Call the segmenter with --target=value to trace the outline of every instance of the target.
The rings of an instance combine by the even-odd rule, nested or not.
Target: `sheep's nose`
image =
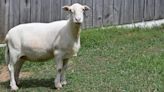
[[[79,21],[80,23],[81,19],[80,17],[76,17],[75,19],[78,23]]]

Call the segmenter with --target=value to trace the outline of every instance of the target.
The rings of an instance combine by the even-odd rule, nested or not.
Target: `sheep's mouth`
[[[81,25],[83,23],[77,22],[74,23],[77,25]]]

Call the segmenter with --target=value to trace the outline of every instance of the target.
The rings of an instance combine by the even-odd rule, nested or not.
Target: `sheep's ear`
[[[66,11],[70,11],[70,9],[71,11],[70,6],[63,6],[62,9],[64,9]]]
[[[86,5],[82,5],[84,6],[84,9],[85,11],[90,10],[90,7]]]

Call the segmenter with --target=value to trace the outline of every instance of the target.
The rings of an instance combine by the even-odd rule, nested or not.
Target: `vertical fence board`
[[[160,0],[160,18],[164,18],[164,0]]]
[[[31,0],[31,22],[40,22],[41,16],[41,0]]]
[[[71,4],[78,3],[83,4],[83,0],[71,0]]]
[[[1,9],[0,16],[0,41],[1,43],[4,39],[5,35],[5,16],[6,18],[5,13],[5,0],[1,0],[0,3],[0,11]]]
[[[155,18],[153,19],[160,19],[160,0],[155,0]]]
[[[3,31],[1,31],[2,30],[5,30],[4,25],[5,19],[4,21],[5,17],[5,14],[4,16],[5,12],[5,0],[0,0],[0,10],[1,8],[0,14],[0,32],[2,33],[0,35],[3,34]]]
[[[113,13],[113,24],[119,24],[120,23],[120,19],[122,14],[121,13],[121,9],[123,0],[114,0],[114,4]]]
[[[113,23],[113,6],[114,2],[113,4],[114,0],[104,0],[103,4],[104,2],[103,9],[103,25],[106,26]]]
[[[50,0],[42,0],[41,5],[41,22],[49,22],[51,17],[51,9],[50,11],[51,7],[50,4]]]
[[[120,10],[121,16],[120,14],[120,19],[119,24],[123,24],[125,20],[124,17],[125,19],[124,15],[125,17],[125,10],[126,12],[125,7],[125,1],[127,0],[122,0],[122,2],[120,7],[121,9]]]
[[[2,30],[5,31],[5,35],[6,35],[9,29],[9,9],[10,5],[8,4],[10,4],[10,0],[6,0],[5,9],[5,27],[4,25],[5,29],[6,30]]]
[[[133,0],[122,0],[121,14],[121,19],[120,24],[134,23],[133,22]]]
[[[134,0],[134,15],[133,22],[136,22],[143,21],[143,16],[144,18],[143,14],[144,16],[144,0]]]
[[[19,24],[20,22],[20,10],[19,12],[20,4],[20,0],[10,0],[10,14],[9,15],[10,19],[9,17],[10,21],[9,28],[11,28]]]
[[[93,27],[98,27],[102,26],[103,23],[102,22],[103,17],[102,19],[103,15],[102,17],[103,13],[102,15],[103,11],[102,13],[103,10],[102,8],[103,6],[103,0],[93,0]]]
[[[155,9],[154,11],[155,7],[155,5],[154,0],[145,0],[145,7],[144,20],[153,20],[155,15],[154,16],[155,12],[154,14]]]
[[[85,0],[85,5],[89,6],[90,8],[91,9],[85,12],[85,16],[84,20],[85,22],[84,21],[85,28],[88,28],[93,26],[93,10],[92,6],[93,8],[92,3],[93,0]]]
[[[123,19],[122,24],[133,23],[133,0],[125,0],[124,5]]]
[[[54,21],[62,19],[61,18],[61,0],[51,0],[51,21]]]
[[[64,11],[62,8],[60,9],[61,11],[61,19],[68,19],[69,15],[69,12],[68,11]],[[61,0],[61,7],[62,7],[66,5],[71,5],[71,0]]]
[[[10,5],[9,10],[10,14],[9,15],[9,29],[13,27],[14,25],[13,18],[14,20],[14,13],[12,9],[13,9],[14,0],[10,0],[10,2],[9,7]]]
[[[20,0],[20,23],[26,23],[30,22],[31,16],[31,12],[30,9],[31,11],[30,7],[31,3],[29,2],[32,0]]]

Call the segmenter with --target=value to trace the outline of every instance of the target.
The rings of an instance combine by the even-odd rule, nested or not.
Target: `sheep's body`
[[[49,59],[54,57],[54,53],[57,53],[61,51],[65,51],[67,52],[63,52],[64,56],[63,58],[69,58],[73,55],[71,54],[76,54],[78,50],[80,47],[80,40],[79,36],[78,38],[73,37],[73,36],[71,32],[75,30],[70,27],[73,25],[70,25],[68,20],[62,20],[64,21],[60,21],[49,23],[36,23],[24,24],[17,26],[10,30],[8,34],[7,35],[7,39],[5,40],[10,40],[8,44],[8,47],[11,48],[16,48],[10,50],[15,50],[20,55],[17,57],[29,60],[44,60]],[[78,31],[80,30],[78,29],[74,29]],[[70,36],[71,34],[72,36]]]
[[[16,84],[20,83],[19,82],[18,80],[21,67],[25,60],[40,61],[46,60],[55,57],[57,72],[57,73],[55,81],[55,87],[59,89],[63,87],[61,86],[66,84],[66,82],[64,72],[65,71],[67,67],[68,59],[77,53],[80,47],[80,28],[81,24],[83,21],[83,14],[85,10],[89,9],[89,7],[78,4],[74,4],[71,6],[64,6],[63,9],[71,12],[71,15],[69,20],[63,20],[50,23],[36,23],[22,24],[15,27],[10,30],[6,36],[6,45],[7,43],[5,58],[6,56],[6,62],[7,62],[10,75],[10,85],[12,90],[17,90],[18,88]]]

